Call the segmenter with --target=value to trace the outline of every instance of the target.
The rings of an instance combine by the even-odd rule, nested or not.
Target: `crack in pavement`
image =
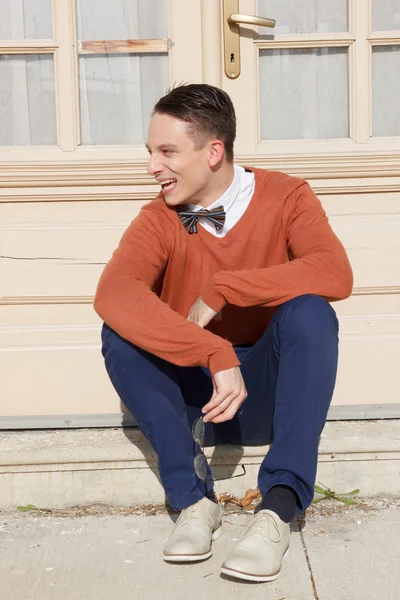
[[[315,600],[319,600],[319,596],[318,595],[314,578],[308,553],[303,533],[301,529],[299,528],[300,539],[301,539],[302,544],[310,576],[314,597]]]

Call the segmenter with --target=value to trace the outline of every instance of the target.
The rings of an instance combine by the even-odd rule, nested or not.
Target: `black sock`
[[[297,495],[291,487],[283,485],[278,485],[272,487],[264,496],[261,503],[260,510],[268,509],[276,513],[282,521],[289,523],[294,520],[296,514],[297,502]]]
[[[217,504],[218,502],[218,501],[215,495],[214,489],[213,489],[208,492],[207,491],[206,497],[213,502]]]

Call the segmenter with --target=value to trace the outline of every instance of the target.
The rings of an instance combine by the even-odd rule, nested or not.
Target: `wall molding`
[[[306,33],[308,34],[280,35],[267,35],[265,40],[262,35],[254,41],[254,45],[260,50],[280,49],[303,48],[338,47],[349,47],[355,40],[355,36],[349,33],[331,34],[328,33],[324,34],[318,33],[314,34]]]
[[[0,186],[0,203],[57,202],[65,202],[120,201],[150,201],[158,195],[158,191],[153,184],[153,189],[146,190],[130,189],[130,187],[121,185],[120,188],[107,189],[107,185],[100,190],[95,190],[91,187],[84,191],[81,190],[77,191],[72,188],[67,189],[49,188],[16,188],[11,192],[9,187],[3,194]]]
[[[0,187],[54,187],[106,185],[154,185],[154,179],[148,175],[146,171],[147,161],[140,161],[112,160],[108,161],[102,160],[87,162],[81,161],[77,162],[59,160],[55,162],[48,162],[44,161],[27,163],[11,162],[0,162]]]
[[[353,289],[352,296],[362,296],[381,295],[385,295],[400,294],[400,286],[381,286],[359,287],[355,286]]]
[[[107,184],[99,191],[89,187],[84,191],[76,191],[73,187],[53,188],[49,187],[45,188],[25,187],[26,188],[9,187],[2,190],[0,182],[0,204],[31,203],[39,203],[48,202],[55,203],[137,201],[148,202],[154,199],[160,190],[153,183],[148,185],[148,189],[131,189],[131,186],[122,185],[118,188],[114,186],[109,190]],[[392,177],[350,179],[335,180],[337,179],[313,180],[302,175],[296,175],[308,180],[315,193],[319,196],[330,195],[365,194],[369,193],[374,194],[400,192],[400,177]],[[285,169],[276,169],[281,171]]]
[[[48,305],[93,304],[94,296],[5,296],[0,299],[0,305],[6,306],[25,305]],[[352,296],[367,296],[400,294],[400,286],[372,286],[370,287],[354,287],[352,294]]]
[[[53,54],[60,47],[58,42],[51,40],[37,40],[30,39],[26,40],[0,40],[0,54],[14,54],[12,55],[21,54],[25,55],[27,54],[48,53]]]
[[[31,162],[0,161],[0,202],[76,201],[107,200],[152,199],[158,190],[158,186],[146,172],[147,160],[129,161],[122,157],[121,160],[91,160],[90,162],[66,160]],[[400,191],[400,153],[372,151],[362,152],[347,151],[339,153],[311,154],[301,153],[280,155],[240,156],[236,157],[236,163],[261,168],[280,171],[309,180],[317,194],[395,191]],[[97,191],[89,188],[94,186],[101,186]]]
[[[94,296],[23,296],[15,297],[4,297],[0,298],[0,305],[10,305],[14,306],[21,305],[59,305],[82,304],[93,304]]]

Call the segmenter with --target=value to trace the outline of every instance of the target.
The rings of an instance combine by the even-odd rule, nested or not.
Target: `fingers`
[[[213,423],[219,423],[230,420],[234,417],[241,405],[243,401],[239,401],[241,402],[232,402],[226,410],[222,412],[214,418],[212,420]]]
[[[187,320],[196,324],[202,328],[204,328],[208,323],[203,319],[199,317],[195,317],[197,316],[194,314],[189,314],[188,318]]]
[[[207,413],[213,409],[226,399],[230,394],[230,392],[229,391],[224,394],[224,393],[219,394],[216,388],[214,387],[213,393],[211,398],[209,402],[205,405],[204,404],[203,409],[202,409],[204,413]]]
[[[193,322],[203,328],[207,326],[217,313],[207,305],[204,302],[200,296],[192,306],[189,311],[188,320]]]
[[[213,407],[208,410],[207,411],[203,418],[203,422],[213,421],[213,419],[229,408],[236,396],[229,396],[222,400],[217,397],[217,404],[214,404]]]
[[[218,394],[213,395],[212,399],[208,404],[204,406],[203,411],[206,411],[202,421],[217,423],[232,419],[241,405],[247,397],[247,393],[245,389],[241,389],[239,393],[235,392],[222,396]]]
[[[196,313],[193,307],[192,307],[187,318],[188,321],[191,321],[196,322]]]
[[[247,397],[247,392],[243,378],[239,367],[232,368],[215,373],[212,378],[213,384],[213,393],[211,399],[203,408],[203,421],[217,423],[232,419],[241,405]]]
[[[189,321],[191,321],[197,323],[197,322],[199,318],[197,307],[197,301],[190,309],[187,319]]]
[[[243,398],[242,401],[247,397],[247,392],[243,381],[233,384],[218,387],[218,385],[213,378],[213,392],[212,396],[210,400],[207,404],[203,406],[203,412],[208,413],[219,405],[223,402],[229,397],[231,401],[240,396]]]
[[[206,325],[201,321],[204,320],[200,317],[195,314],[197,313],[191,312],[188,317],[187,320],[191,322],[193,322],[203,328]]]

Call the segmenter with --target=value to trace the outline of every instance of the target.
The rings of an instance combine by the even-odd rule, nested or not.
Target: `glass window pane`
[[[400,98],[400,45],[395,46],[379,47],[373,47],[372,52],[372,132],[373,136],[400,136],[400,120],[399,116]]]
[[[348,89],[347,48],[314,48],[312,49],[270,50],[260,51],[260,90],[261,136],[263,140],[342,138],[348,136]]]
[[[400,0],[373,0],[372,5],[372,27],[373,31],[400,30]]]
[[[82,131],[82,144],[143,144],[147,137],[147,131],[153,107],[157,100],[167,92],[169,86],[168,55],[161,54],[135,55],[120,54],[111,56],[99,55],[80,56],[80,96]]]
[[[260,35],[272,34],[322,33],[331,32],[346,32],[348,29],[348,0],[258,0],[258,15],[261,16],[276,19],[277,23],[275,29],[264,28],[260,28]]]
[[[52,4],[51,0],[0,0],[0,39],[14,40],[25,39],[52,39]]]
[[[167,0],[77,0],[78,36],[79,40],[119,40],[164,38],[168,37],[167,18]]]
[[[33,145],[53,145],[57,144],[55,99],[54,66],[53,55],[41,54],[33,55],[0,55],[0,145],[6,146]]]

